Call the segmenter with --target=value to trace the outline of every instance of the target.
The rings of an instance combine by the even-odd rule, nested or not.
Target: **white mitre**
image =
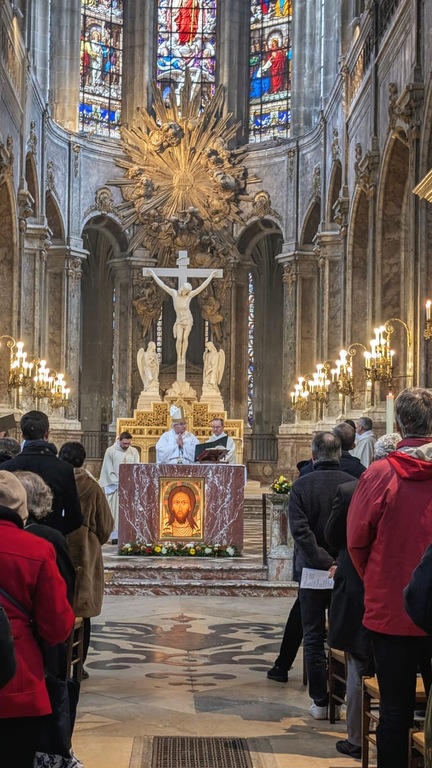
[[[184,409],[180,406],[171,405],[170,410],[170,416],[172,421],[175,422],[184,421],[185,419]]]

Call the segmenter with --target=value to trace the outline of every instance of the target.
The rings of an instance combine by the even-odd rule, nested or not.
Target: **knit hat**
[[[4,470],[0,470],[0,506],[4,506],[17,513],[24,520],[28,517],[27,503],[27,497],[25,489],[19,480],[15,477],[13,473]]]

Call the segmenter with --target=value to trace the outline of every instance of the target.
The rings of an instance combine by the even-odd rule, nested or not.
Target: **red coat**
[[[398,444],[398,449],[385,458],[374,462],[361,477],[349,508],[347,531],[349,553],[356,568],[365,583],[365,612],[363,622],[368,629],[389,635],[420,636],[426,634],[416,626],[405,611],[403,590],[409,582],[413,571],[420,561],[426,548],[432,541],[432,444],[429,445],[431,460],[401,452],[401,448],[408,446],[418,447],[425,444],[429,438],[406,438]]]
[[[54,548],[50,543],[23,530],[11,519],[2,518],[0,522],[0,586],[12,596],[31,614],[40,636],[51,646],[67,640],[73,626],[74,615],[66,596],[66,585],[58,570]],[[0,599],[11,622],[17,661],[17,670],[15,676],[0,692],[0,718],[31,717],[50,714],[51,708],[44,680],[44,673],[42,656],[28,620],[20,610],[0,594]]]

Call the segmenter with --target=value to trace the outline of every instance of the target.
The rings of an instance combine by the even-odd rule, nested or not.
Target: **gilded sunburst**
[[[125,229],[133,226],[132,249],[142,245],[161,261],[177,248],[186,248],[193,252],[205,251],[213,254],[224,252],[232,242],[231,232],[233,222],[243,222],[240,201],[250,199],[246,192],[247,171],[244,165],[246,149],[229,150],[228,145],[235,136],[238,126],[227,127],[232,115],[222,116],[223,88],[219,87],[212,100],[203,111],[199,95],[192,97],[190,77],[186,76],[178,106],[173,89],[168,103],[164,101],[160,90],[153,84],[155,118],[144,109],[139,109],[140,124],[122,131],[122,144],[126,157],[115,162],[126,171],[124,177],[107,182],[121,188],[124,201],[117,208]]]

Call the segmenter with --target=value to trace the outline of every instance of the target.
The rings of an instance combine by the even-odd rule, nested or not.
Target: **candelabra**
[[[50,376],[50,369],[46,367],[46,360],[41,360],[36,362],[37,367],[35,376],[33,377],[32,396],[37,400],[45,399],[51,397],[52,386],[54,380],[53,376]]]
[[[67,406],[70,390],[66,385],[64,378],[64,374],[60,373],[56,373],[55,379],[53,375],[55,372],[52,371],[51,374],[53,378],[50,394],[50,403],[52,408],[56,409]]]
[[[306,412],[308,409],[308,405],[309,391],[307,387],[307,382],[305,377],[299,377],[298,382],[294,387],[294,391],[290,392],[292,407],[295,411],[302,412]]]
[[[393,361],[394,351],[390,347],[390,339],[392,331],[386,324],[374,329],[375,339],[370,341],[371,351],[364,352],[365,364],[364,372],[366,380],[374,382],[386,382],[391,383],[393,374]]]
[[[351,363],[347,358],[348,354],[351,358],[355,352],[350,352],[351,348],[347,351],[342,349],[339,354],[339,359],[335,362],[336,368],[331,369],[331,383],[334,384],[339,393],[345,396],[351,396],[354,394],[353,377],[353,369]]]
[[[17,390],[28,385],[31,381],[33,362],[27,361],[27,353],[23,351],[24,345],[22,341],[16,341],[11,335],[3,334],[0,339],[7,339],[6,344],[10,351],[10,357],[8,383],[8,391],[15,389]]]
[[[328,368],[328,364],[323,364],[319,363],[316,367],[316,372],[313,373],[312,378],[307,380],[307,384],[309,391],[311,400],[318,403],[327,404],[331,381],[327,378]]]

